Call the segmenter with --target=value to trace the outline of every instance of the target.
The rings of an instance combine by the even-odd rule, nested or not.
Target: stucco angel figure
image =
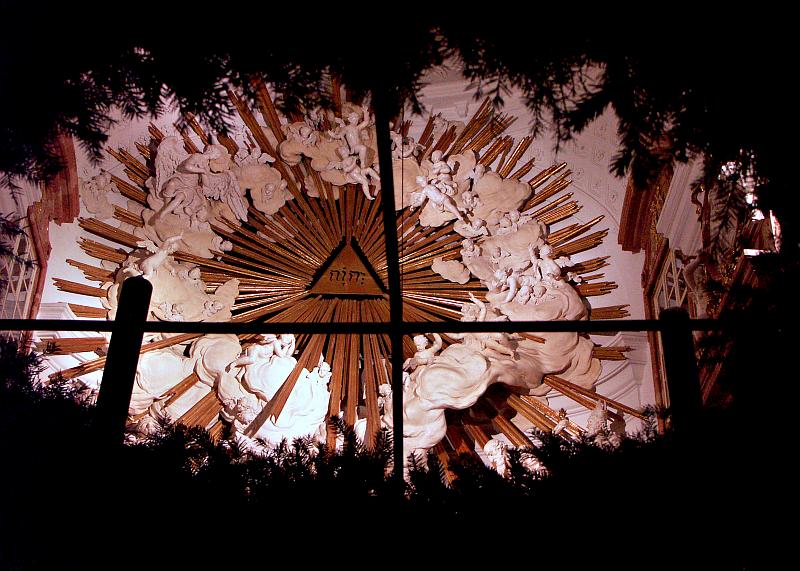
[[[528,303],[531,297],[534,280],[530,275],[523,274],[519,277],[519,281],[518,283],[519,287],[513,299],[514,303],[524,304]]]
[[[359,122],[359,114],[353,111],[347,115],[346,120],[336,119],[338,125],[336,129],[328,132],[328,136],[336,140],[344,140],[349,150],[348,154],[352,154],[357,156],[361,167],[368,167],[367,162],[367,147],[362,141],[362,132],[369,127],[372,123],[369,113],[368,107],[362,106],[363,121]]]
[[[161,218],[170,214],[174,214],[189,224],[189,227],[204,230],[210,228],[208,221],[208,210],[202,188],[196,176],[184,176],[176,175],[168,180],[161,189],[160,195],[164,202],[163,207],[158,210],[154,218]],[[195,168],[189,162],[186,168]]]
[[[258,145],[248,145],[240,147],[240,148],[236,155],[237,162],[240,166],[263,165],[269,163],[274,163],[276,159],[270,155],[262,151]]]
[[[313,127],[307,124],[301,124],[295,123],[287,126],[284,130],[288,139],[296,142],[302,145],[309,146],[315,146],[319,141],[319,134],[315,131]]]
[[[426,198],[438,210],[443,212],[446,211],[450,213],[466,223],[468,221],[465,215],[458,208],[453,198],[449,196],[428,182],[424,176],[420,176],[415,180],[422,189],[411,194],[411,210],[421,207]]]
[[[182,304],[170,303],[165,301],[158,305],[158,308],[164,316],[164,320],[169,321],[184,321],[183,308]]]
[[[470,179],[473,181],[473,187],[482,178],[486,171],[486,167],[482,164],[478,163],[465,174],[465,180]]]
[[[464,344],[479,352],[487,348],[516,359],[516,342],[506,333],[498,332],[496,333],[447,333],[450,338],[462,340]],[[463,304],[461,308],[462,316],[460,320],[464,322],[487,321],[488,310],[485,303],[477,298],[470,291],[469,296],[472,302]],[[505,315],[488,319],[490,321],[499,321],[506,320]]]
[[[270,400],[294,367],[296,360],[291,356],[294,351],[295,344],[293,335],[284,335],[264,334],[260,340],[247,348],[245,354],[231,363],[231,369],[235,367],[242,368],[241,378],[244,386],[251,392],[257,395],[259,399],[266,401]]]
[[[217,164],[221,152],[216,148],[207,153],[194,153],[190,155],[183,149],[182,140],[177,137],[166,137],[159,146],[155,161],[156,177],[147,182],[153,185],[154,191],[148,201],[149,205],[157,212],[155,218],[162,218],[172,213],[182,219],[190,222],[190,226],[204,229],[208,228],[208,209],[206,203],[206,190],[203,185],[212,181],[219,187],[221,181],[202,177],[212,174],[211,162],[213,158]],[[218,147],[227,152],[222,146],[212,145],[210,147]]]
[[[697,318],[706,318],[707,314],[710,297],[710,293],[708,287],[708,275],[707,264],[711,258],[707,248],[703,248],[698,251],[696,255],[692,256],[687,256],[680,250],[675,250],[675,255],[681,262],[684,266],[684,275],[688,288],[695,298],[698,313]]]
[[[520,274],[518,270],[512,270],[508,277],[507,276],[505,287],[508,288],[506,297],[503,301],[503,303],[507,303],[512,301],[517,294],[521,284],[521,278]]]
[[[531,215],[522,213],[516,209],[511,209],[507,214],[510,221],[518,227],[528,223],[535,218]],[[542,230],[541,234],[544,235],[547,233]]]
[[[101,169],[101,173],[88,180],[80,179],[80,196],[87,210],[98,219],[101,220],[113,217],[114,213],[114,206],[109,202],[108,197],[109,193],[114,191],[113,183],[111,174]]]
[[[504,269],[506,264],[506,259],[510,256],[509,252],[505,251],[502,247],[498,246],[494,246],[490,253],[490,260],[493,265],[498,268]]]
[[[500,236],[516,232],[518,229],[518,224],[511,219],[510,213],[506,213],[499,219],[497,227],[493,233],[498,236]]]
[[[230,169],[232,165],[227,149],[220,145],[213,144],[208,146],[204,152],[191,154],[174,167],[174,174],[161,184],[161,180],[174,163],[178,154],[172,144],[166,147],[164,157],[160,156],[165,141],[161,143],[156,161],[156,185],[160,185],[157,194],[166,202],[157,215],[162,216],[173,213],[183,218],[188,217],[192,219],[200,216],[200,223],[207,221],[208,213],[204,198],[221,201],[229,207],[236,218],[240,220],[247,220],[247,207],[242,196],[236,176]]]
[[[247,205],[242,195],[236,175],[231,170],[232,162],[226,148],[220,145],[212,144],[207,147],[203,154],[208,162],[207,170],[200,175],[203,192],[205,197],[224,202],[231,210],[238,220],[247,221]]]
[[[535,244],[530,244],[528,247],[530,266],[525,273],[531,276],[536,284],[541,281],[542,277],[540,265],[540,259],[537,253],[537,248]]]
[[[470,258],[480,256],[482,252],[482,249],[480,245],[476,245],[474,241],[466,237],[461,243],[463,248],[460,250],[460,254],[463,260],[466,260]]]
[[[470,191],[466,191],[461,194],[461,199],[464,206],[468,210],[472,210],[482,205],[483,204],[480,198],[474,192]]]
[[[473,215],[467,223],[462,220],[456,221],[453,227],[455,231],[463,236],[473,238],[484,236],[488,236],[489,234],[486,221],[479,217]]]
[[[449,196],[455,195],[457,189],[452,178],[453,169],[455,165],[452,161],[443,161],[443,151],[437,150],[432,153],[431,158],[432,165],[429,170],[428,177],[430,182],[440,190]]]
[[[138,264],[138,268],[142,275],[147,279],[151,279],[160,266],[169,264],[167,258],[176,251],[182,238],[182,234],[166,239],[159,247],[151,240],[145,240],[137,242],[137,247],[145,248],[153,254],[145,258]],[[170,272],[174,273],[175,269],[170,267]]]
[[[414,355],[404,361],[403,370],[414,370],[419,366],[431,364],[435,356],[442,349],[442,338],[437,333],[433,333],[434,342],[431,346],[427,337],[423,335],[416,335],[413,340],[417,350]]]
[[[390,131],[390,137],[392,141],[392,155],[394,159],[400,160],[409,158],[417,154],[422,147],[416,143],[414,139],[410,137],[406,137],[394,131]]]
[[[150,186],[156,196],[161,196],[162,189],[167,180],[175,174],[178,167],[182,162],[186,160],[189,154],[185,149],[183,139],[176,136],[167,136],[159,143],[156,154],[155,161],[155,177],[148,180],[146,185]]]
[[[211,145],[202,153],[194,153],[188,156],[182,145],[182,141],[177,137],[166,137],[159,146],[156,158],[156,177],[148,182],[154,186],[154,202],[148,197],[148,202],[153,209],[157,211],[155,218],[160,218],[172,213],[189,222],[191,227],[208,230],[209,209],[206,199],[210,198],[221,201],[228,205],[236,217],[241,220],[247,220],[247,210],[240,192],[236,176],[230,171],[231,161],[226,148],[220,145]]]
[[[360,167],[355,156],[349,154],[347,147],[338,147],[337,152],[341,160],[333,162],[329,162],[325,170],[340,170],[344,173],[346,182],[360,185],[365,196],[369,200],[374,200],[375,197],[370,193],[369,187],[370,183],[374,184],[377,191],[380,187],[380,180],[378,172],[371,167]]]
[[[553,259],[553,247],[546,243],[539,248],[540,258],[538,264],[542,279],[550,285],[556,285],[560,282],[563,282],[562,271],[562,267]]]

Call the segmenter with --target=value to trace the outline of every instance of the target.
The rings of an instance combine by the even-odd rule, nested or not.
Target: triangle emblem
[[[330,258],[328,262],[323,265],[320,273],[309,289],[309,293],[329,295],[365,296],[383,295],[383,290],[374,277],[374,272],[368,269],[366,264],[350,243],[345,243],[339,252]]]

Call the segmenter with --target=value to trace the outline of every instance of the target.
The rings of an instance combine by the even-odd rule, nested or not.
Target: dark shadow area
[[[392,458],[391,435],[382,434],[374,451],[365,451],[343,425],[337,426],[344,445],[335,453],[299,441],[259,457],[246,454],[231,440],[214,441],[205,430],[171,425],[138,444],[111,448],[94,436],[93,411],[81,392],[56,382],[45,388],[31,382],[37,359],[18,355],[12,344],[3,343],[0,406],[0,454],[3,478],[0,501],[0,569],[213,567],[215,560],[227,565],[327,564],[378,563],[405,556],[410,560],[473,564],[475,556],[520,564],[552,560],[565,568],[594,563],[597,568],[662,568],[686,562],[711,568],[749,569],[763,566],[780,521],[773,514],[787,504],[783,478],[788,478],[786,434],[750,405],[705,410],[695,424],[659,437],[651,428],[611,449],[588,441],[572,443],[540,433],[541,448],[512,453],[506,479],[473,458],[464,457],[448,466],[456,478],[451,487],[444,484],[444,469],[432,454],[426,467],[413,463],[403,500],[385,477]],[[521,462],[531,453],[547,468],[547,476],[526,470]]]

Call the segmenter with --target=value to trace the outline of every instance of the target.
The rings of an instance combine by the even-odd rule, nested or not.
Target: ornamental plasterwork
[[[70,260],[94,286],[56,279],[60,289],[97,298],[103,307],[73,306],[78,316],[114,318],[122,280],[140,274],[154,284],[148,319],[166,321],[380,321],[389,319],[385,252],[383,245],[380,184],[374,117],[368,105],[346,102],[333,111],[309,110],[300,121],[287,121],[273,106],[265,85],[254,110],[232,94],[241,119],[230,135],[213,137],[189,117],[194,135],[151,127],[148,143],[110,151],[125,168],[127,180],[102,172],[82,182],[82,199],[92,218],[81,220],[81,248],[96,264]],[[603,217],[550,230],[553,223],[568,221],[581,208],[568,192],[569,172],[563,163],[542,168],[522,158],[532,141],[528,136],[517,143],[501,134],[511,121],[484,104],[466,123],[430,116],[418,141],[408,136],[409,123],[400,123],[392,130],[394,189],[406,320],[581,320],[625,317],[623,306],[601,307],[587,299],[615,289],[598,271],[609,262],[589,254],[608,233],[592,229]],[[163,419],[208,427],[215,436],[231,431],[241,438],[268,444],[308,435],[332,441],[325,419],[339,414],[369,446],[378,430],[393,425],[388,369],[389,345],[380,335],[147,335],[129,412],[132,434],[151,432]],[[488,441],[500,434],[516,445],[524,444],[508,424],[515,413],[542,430],[556,430],[568,439],[585,431],[548,406],[548,395],[563,394],[594,411],[592,432],[601,433],[600,420],[641,414],[593,391],[601,371],[600,359],[623,359],[624,347],[597,347],[589,338],[572,333],[453,334],[406,338],[403,402],[405,451],[454,453],[454,434],[466,435],[498,463],[503,451]],[[59,373],[69,380],[103,368],[103,356]],[[110,206],[104,194],[112,191],[127,199],[126,207]],[[70,339],[59,339],[61,352],[69,352]],[[483,397],[493,384],[499,387],[490,399]]]

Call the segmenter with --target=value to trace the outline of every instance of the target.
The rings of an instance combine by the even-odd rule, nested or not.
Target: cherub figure
[[[583,279],[581,275],[575,272],[569,271],[568,271],[566,276],[566,280],[572,282],[576,284],[579,284],[583,282]]]
[[[510,254],[504,250],[499,246],[495,246],[492,250],[490,259],[492,264],[496,267],[501,268],[504,266],[504,258],[507,258]]]
[[[359,117],[358,113],[354,112],[349,113],[346,118],[346,122],[339,119],[336,120],[338,125],[335,131],[328,131],[328,135],[333,139],[338,140],[344,140],[349,150],[349,154],[357,155],[361,167],[366,167],[367,148],[362,141],[362,131],[372,124],[368,109],[365,105],[363,108],[363,121],[359,122]]]
[[[553,248],[549,244],[545,244],[539,248],[539,253],[541,257],[539,261],[539,268],[543,280],[551,284],[563,281],[562,274],[562,268],[553,258]]]
[[[462,248],[460,252],[462,259],[465,260],[475,257],[480,256],[482,250],[480,246],[476,245],[474,241],[466,237],[462,242]]]
[[[296,342],[295,336],[292,334],[281,334],[278,338],[278,340],[274,348],[275,355],[278,357],[290,357],[294,354]]]
[[[187,282],[194,287],[199,288],[204,287],[204,286],[201,280],[201,272],[200,268],[196,266],[192,267],[182,263],[177,270],[177,275],[183,280]]]
[[[456,190],[455,184],[452,179],[452,174],[454,163],[451,161],[443,161],[443,151],[436,149],[431,156],[432,166],[428,175],[429,181],[441,191],[449,196],[455,195]]]
[[[211,250],[215,252],[227,252],[232,250],[233,246],[232,242],[225,240],[220,236],[215,236],[212,240],[212,245]]]
[[[479,317],[480,313],[479,305],[475,302],[470,303],[465,302],[461,306],[460,310],[462,314],[460,321],[465,322],[471,322],[480,321]]]
[[[507,212],[500,218],[498,222],[498,226],[494,233],[494,234],[499,236],[509,234],[517,231],[518,226],[515,222],[514,223]]]
[[[115,190],[113,183],[111,174],[101,169],[101,173],[88,180],[80,179],[80,195],[88,211],[93,214],[96,218],[101,220],[113,217],[114,213],[114,206],[108,201],[108,195]]]
[[[390,131],[390,137],[392,141],[392,155],[394,159],[401,160],[409,158],[417,154],[421,148],[412,137],[405,137],[394,131]]]
[[[506,333],[499,332],[497,333],[447,333],[452,339],[463,339],[465,345],[472,346],[478,351],[489,349],[516,359],[516,342]],[[486,304],[478,299],[470,291],[469,296],[473,305],[463,304],[461,308],[462,316],[460,320],[465,322],[486,321],[487,317]],[[494,321],[506,320],[507,316],[500,316],[489,320]]]
[[[145,258],[138,264],[138,268],[142,275],[147,279],[151,279],[159,267],[163,264],[167,263],[167,257],[176,251],[179,243],[182,238],[182,234],[165,239],[161,246],[157,246],[152,240],[146,240],[137,242],[137,247],[145,248],[153,254]],[[174,272],[173,268],[169,267],[170,272]]]
[[[476,237],[489,234],[486,221],[484,219],[477,217],[473,217],[466,225],[463,231],[466,234]]]
[[[523,305],[529,302],[532,294],[532,290],[534,283],[533,277],[526,274],[520,275],[519,282],[520,287],[519,289],[514,297],[513,301]]]
[[[184,317],[182,312],[184,308],[179,304],[174,304],[164,301],[158,307],[164,317],[165,321],[184,321]]]
[[[529,216],[523,216],[519,210],[515,209],[510,211],[506,214],[511,223],[515,230],[521,226],[529,222],[534,217],[527,215]]]
[[[532,276],[534,282],[538,283],[542,278],[540,267],[540,259],[537,254],[537,249],[534,244],[530,244],[528,248],[530,263],[531,264],[526,273]]]
[[[442,349],[442,337],[436,333],[433,333],[434,342],[431,346],[427,337],[423,335],[416,335],[413,340],[417,350],[414,355],[404,361],[403,370],[416,370],[417,367],[430,364],[432,363],[435,356]]]
[[[318,134],[311,126],[307,125],[301,125],[298,131],[299,142],[304,145],[309,146],[315,146],[318,142]]]
[[[262,164],[271,163],[275,162],[275,158],[266,153],[262,152],[260,148],[256,145],[248,145],[241,147],[237,153],[236,158],[241,166],[257,165]]]
[[[421,190],[411,194],[411,208],[414,209],[420,207],[426,198],[440,211],[447,211],[463,221],[468,222],[467,218],[458,208],[453,198],[444,193],[434,186],[429,183],[423,175],[416,178],[417,185],[423,186]]]
[[[218,300],[209,300],[204,303],[204,307],[202,313],[203,317],[210,317],[216,314],[220,311],[224,309],[224,304]]]
[[[319,366],[313,369],[313,373],[315,373],[317,383],[321,386],[327,386],[332,374],[331,368],[330,364],[323,360],[321,355],[321,361]]]
[[[435,141],[450,128],[450,122],[443,118],[441,114],[437,114],[437,115],[433,117],[433,127],[431,135],[431,140]]]
[[[478,195],[471,191],[464,191],[461,195],[462,202],[467,210],[472,210],[479,207],[483,204]]]
[[[269,365],[277,353],[276,349],[280,343],[276,334],[263,334],[260,340],[248,347],[243,354],[231,363],[228,367],[229,370],[235,367],[243,369],[253,365]],[[268,401],[269,397],[258,385],[250,381],[246,373],[243,378],[246,386],[252,392],[261,400]]]
[[[503,290],[507,284],[508,278],[511,273],[511,269],[505,269],[501,268],[494,271],[493,278],[488,281],[487,285],[490,291],[494,292],[498,292]]]
[[[520,284],[520,275],[518,270],[512,270],[508,277],[507,276],[505,287],[508,287],[508,291],[506,297],[503,301],[503,303],[507,303],[512,301],[516,295]]]
[[[340,170],[344,173],[346,182],[360,185],[364,194],[368,200],[374,200],[375,197],[371,195],[369,188],[370,182],[372,181],[377,191],[380,187],[380,180],[378,172],[374,169],[370,167],[364,168],[359,166],[356,156],[349,155],[347,147],[338,147],[337,152],[341,160],[337,162],[329,162],[325,170]]]
[[[544,300],[544,296],[547,290],[546,286],[543,283],[539,282],[534,284],[531,290],[531,298],[536,306]]]
[[[477,183],[483,176],[485,174],[486,168],[483,164],[477,163],[473,169],[472,169],[466,174],[465,179],[467,180],[471,179],[473,181],[472,188],[474,188]]]

